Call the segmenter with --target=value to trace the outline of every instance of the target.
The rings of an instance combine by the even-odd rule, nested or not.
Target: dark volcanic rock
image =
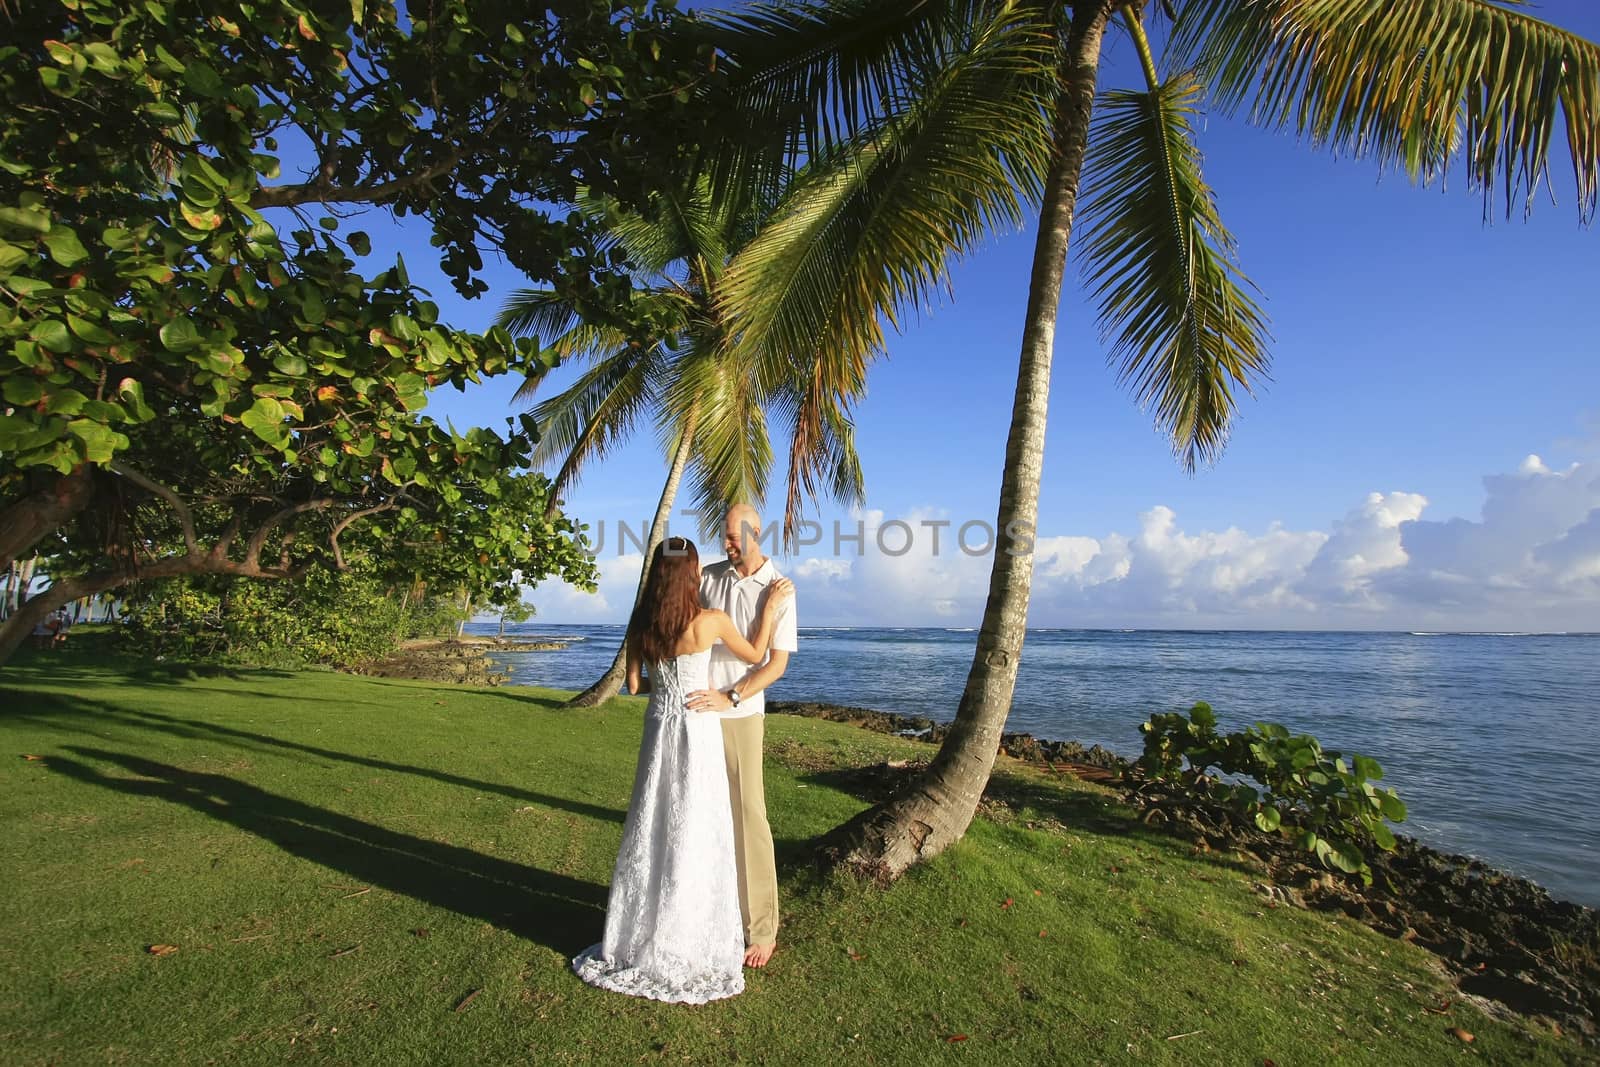
[[[354,673],[380,677],[401,678],[484,686],[497,685],[506,680],[506,675],[493,672],[485,654],[490,646],[451,640],[410,643],[386,657],[361,665]]]
[[[1546,1016],[1592,1040],[1600,1016],[1600,912],[1571,902],[1553,899],[1541,885],[1495,869],[1475,858],[1445,853],[1398,834],[1394,851],[1367,850],[1374,883],[1364,887],[1357,877],[1336,874],[1307,865],[1307,855],[1284,836],[1262,833],[1201,791],[1182,791],[1174,786],[1135,778],[1123,799],[1150,813],[1163,812],[1169,823],[1202,827],[1214,847],[1247,851],[1262,861],[1274,883],[1295,887],[1308,907],[1341,911],[1393,937],[1403,937],[1431,950],[1444,962],[1464,991],[1496,1000],[1521,1013]]]

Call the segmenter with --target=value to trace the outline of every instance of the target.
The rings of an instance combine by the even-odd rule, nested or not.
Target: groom
[[[798,648],[795,602],[792,597],[777,615],[767,660],[751,668],[719,644],[713,646],[708,671],[709,689],[691,692],[685,706],[697,711],[720,712],[733,815],[741,911],[747,948],[745,966],[764,967],[775,950],[778,924],[777,880],[772,839],[766,813],[762,768],[764,707],[763,691],[784,674],[790,654]],[[725,611],[746,635],[757,617],[766,587],[781,576],[770,558],[763,555],[760,544],[761,519],[749,505],[734,505],[725,518],[723,544],[727,559],[703,567],[699,594],[703,608]]]

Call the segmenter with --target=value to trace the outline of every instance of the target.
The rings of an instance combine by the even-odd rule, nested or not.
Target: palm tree
[[[1574,161],[1580,219],[1592,217],[1600,168],[1600,48],[1519,11],[1520,0],[1187,0],[1175,6],[1163,81],[1144,27],[1144,0],[836,0],[754,8],[717,19],[715,40],[739,63],[738,98],[755,134],[732,150],[722,172],[743,181],[786,153],[823,157],[846,146],[880,145],[847,193],[816,191],[818,217],[867,219],[884,240],[864,240],[844,227],[770,227],[737,258],[722,286],[726,322],[744,344],[825,328],[791,302],[764,301],[760,294],[810,288],[814,306],[870,335],[873,323],[925,301],[946,260],[986,229],[1003,190],[973,181],[1006,182],[1038,203],[1040,215],[996,527],[1028,544],[1036,521],[1057,309],[1079,202],[1090,230],[1083,257],[1111,357],[1188,469],[1219,458],[1238,401],[1268,366],[1266,329],[1201,173],[1192,116],[1207,89],[1224,112],[1246,110],[1254,122],[1295,130],[1316,145],[1403,169],[1416,181],[1428,182],[1460,157],[1488,203],[1502,190],[1507,209],[1546,178],[1550,139],[1562,128]],[[990,774],[1009,707],[1024,637],[1032,574],[1032,553],[996,548],[977,648],[952,728],[931,765],[905,793],[843,825],[822,844],[838,861],[890,879],[964,835]],[[1096,95],[1104,37],[1114,20],[1125,26],[1140,52],[1143,87]],[[964,173],[949,166],[960,158],[990,162]],[[973,90],[1010,80],[1011,96]]]
[[[651,217],[621,212],[596,197],[583,201],[583,210],[604,222],[610,238],[640,273],[634,295],[657,327],[649,343],[637,342],[615,327],[585,321],[572,302],[548,290],[515,292],[501,312],[500,323],[513,331],[547,338],[556,353],[589,364],[576,383],[531,411],[543,433],[532,456],[535,463],[560,465],[551,489],[551,508],[589,463],[601,459],[633,432],[645,415],[652,412],[670,463],[648,534],[635,599],[643,593],[655,547],[663,540],[682,478],[692,465],[694,502],[708,529],[730,503],[764,501],[773,459],[765,409],[786,414],[792,423],[786,531],[794,530],[803,498],[822,488],[848,505],[863,499],[863,480],[848,409],[864,387],[864,377],[833,365],[824,352],[812,361],[732,362],[715,295],[731,251],[748,239],[760,214],[742,198],[711,199],[709,182],[699,179],[682,192],[661,194]],[[625,670],[621,646],[607,670],[568,706],[593,706],[619,692]],[[541,379],[532,377],[515,395],[518,401],[532,401]]]

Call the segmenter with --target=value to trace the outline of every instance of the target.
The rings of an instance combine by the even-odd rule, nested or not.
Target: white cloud
[[[1186,530],[1174,510],[1158,504],[1138,516],[1135,530],[1095,536],[1045,531],[1035,541],[1030,622],[1037,626],[1088,626],[1534,630],[1600,630],[1600,456],[1555,471],[1531,454],[1514,471],[1486,476],[1480,518],[1429,520],[1424,496],[1404,491],[1373,492],[1322,530],[1289,530],[1276,522],[1262,532]],[[942,510],[927,508],[891,518],[878,509],[859,512],[783,567],[798,584],[802,625],[978,625],[985,604],[992,556],[962,550],[983,546],[987,526],[965,529]],[[534,593],[542,617],[554,621],[622,621],[631,602],[641,558],[601,558],[601,594],[592,597],[557,585]]]
[[[587,593],[557,580],[551,580],[534,587],[526,587],[524,597],[538,608],[538,621],[557,623],[596,623],[625,622],[632,609],[644,556],[637,552],[616,556],[600,552],[595,561],[599,573],[596,593]]]

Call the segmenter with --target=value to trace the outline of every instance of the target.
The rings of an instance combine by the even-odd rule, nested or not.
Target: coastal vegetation
[[[396,256],[367,273],[372,234],[341,230],[343,209],[368,204],[428,220],[442,271],[464,296],[481,294],[483,254],[492,249],[534,279],[553,280],[625,319],[628,285],[584,221],[529,208],[529,202],[571,203],[578,185],[633,201],[680,144],[688,105],[675,90],[705,73],[710,53],[668,31],[669,9],[585,7],[559,19],[530,20],[515,3],[435,4],[430,23],[383,1],[350,5],[118,3],[70,0],[1,8],[0,87],[8,103],[0,129],[0,493],[0,567],[37,552],[47,560],[51,581],[0,626],[0,662],[59,604],[147,579],[203,574],[277,579],[344,564],[349,539],[369,535],[414,557],[431,541],[430,570],[481,600],[509,599],[495,591],[556,574],[587,584],[579,554],[545,555],[552,542],[574,545],[571,521],[545,514],[546,481],[525,468],[536,426],[456,431],[420,414],[429,390],[549,366],[553,355],[499,330],[477,335],[445,324]]]
[[[1325,751],[1315,737],[1292,733],[1279,723],[1262,722],[1219,736],[1216,717],[1209,704],[1198,702],[1187,714],[1157,713],[1141,725],[1145,747],[1137,766],[1155,780],[1176,782],[1190,788],[1208,787],[1239,816],[1267,833],[1284,832],[1325,865],[1360,876],[1370,886],[1372,876],[1365,849],[1393,850],[1397,841],[1387,823],[1404,821],[1407,807],[1394,790],[1372,784],[1383,776],[1381,765],[1369,756]],[[1214,783],[1212,769],[1229,780]]]

